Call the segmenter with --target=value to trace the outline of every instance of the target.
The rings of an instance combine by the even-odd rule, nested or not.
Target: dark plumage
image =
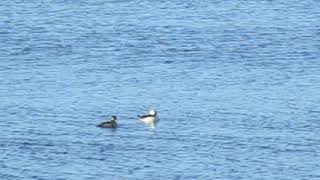
[[[154,117],[154,115],[137,115],[138,118],[143,118],[150,117]]]
[[[115,116],[113,116],[112,115],[111,120],[103,122],[96,126],[103,128],[116,128],[117,126],[117,121],[116,123],[117,117]]]

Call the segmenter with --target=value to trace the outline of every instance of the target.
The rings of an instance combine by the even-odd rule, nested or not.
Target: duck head
[[[150,111],[149,109],[148,115],[152,116],[156,116],[157,114],[156,110],[152,109]]]
[[[111,118],[112,121],[116,121],[117,119],[117,118],[114,114]]]

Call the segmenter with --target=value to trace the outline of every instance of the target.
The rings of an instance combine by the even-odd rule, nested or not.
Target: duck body
[[[141,122],[148,123],[153,123],[157,122],[157,117],[153,116],[145,115],[143,116],[138,116],[138,117]]]
[[[143,116],[138,115],[139,120],[144,123],[149,123],[147,124],[151,123],[155,123],[159,120],[157,116],[157,112],[154,110],[150,110],[148,114],[149,115],[141,115]]]
[[[115,120],[117,120],[116,116],[112,116],[111,120],[103,122],[97,125],[98,127],[103,128],[116,128],[117,126],[117,121]]]

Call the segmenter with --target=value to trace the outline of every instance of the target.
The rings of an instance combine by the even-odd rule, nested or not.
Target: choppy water
[[[73,0],[14,1],[4,0],[0,4],[0,179],[196,179],[320,179],[320,173],[320,26],[320,2],[311,0],[240,1],[184,1],[180,0],[164,1],[131,0],[125,1],[95,0],[86,2]],[[155,130],[137,122],[136,115],[146,112],[149,107],[157,107],[161,120]],[[117,130],[101,129],[94,126],[113,114],[118,114],[120,126]]]

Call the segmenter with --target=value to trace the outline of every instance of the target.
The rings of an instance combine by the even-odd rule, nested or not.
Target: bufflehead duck
[[[141,122],[148,123],[156,123],[158,120],[157,114],[156,110],[153,109],[149,110],[148,115],[139,116],[138,114],[138,117]]]
[[[116,123],[117,117],[115,116],[113,116],[112,115],[111,120],[103,122],[96,126],[103,128],[116,128],[117,126],[117,121]]]

